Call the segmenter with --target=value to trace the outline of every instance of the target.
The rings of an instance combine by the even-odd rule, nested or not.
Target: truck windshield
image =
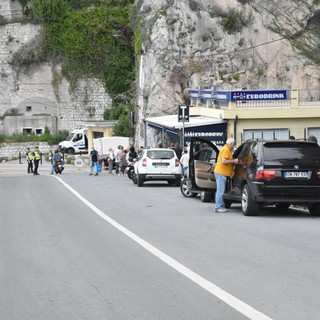
[[[69,135],[66,139],[66,141],[68,141],[72,140],[73,136],[74,138],[74,133],[73,133],[69,134]]]

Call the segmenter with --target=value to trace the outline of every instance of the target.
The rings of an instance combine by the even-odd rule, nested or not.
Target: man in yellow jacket
[[[223,213],[228,211],[225,206],[223,199],[223,195],[225,191],[227,179],[233,175],[234,165],[241,161],[238,159],[233,159],[232,151],[235,146],[235,139],[229,138],[224,146],[220,151],[218,156],[217,163],[215,167],[214,172],[216,183],[215,209],[215,212]]]

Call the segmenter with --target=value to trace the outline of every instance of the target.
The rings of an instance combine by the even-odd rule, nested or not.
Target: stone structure
[[[25,156],[27,148],[30,148],[32,151],[35,146],[38,146],[41,153],[45,154],[49,154],[50,152],[54,152],[55,149],[57,149],[57,146],[49,146],[47,143],[43,142],[27,142],[23,143],[1,143],[0,146],[0,159],[1,161],[5,160],[6,161],[14,159],[25,158]]]
[[[41,34],[41,27],[24,20],[21,6],[19,1],[1,0],[0,15],[8,21],[0,27],[0,133],[8,135],[24,131],[42,134],[47,126],[53,135],[59,130],[71,130],[79,126],[79,123],[86,121],[102,121],[105,108],[110,107],[112,102],[102,83],[95,79],[81,79],[71,85],[62,75],[60,67],[49,63],[43,63],[35,65],[26,65],[22,64],[18,67],[11,64],[13,57],[19,57],[19,52],[32,44]]]
[[[144,135],[142,122],[144,118],[177,113],[179,104],[187,102],[184,95],[186,88],[207,87],[218,86],[222,89],[311,89],[320,90],[320,73],[318,47],[320,43],[319,29],[320,25],[320,6],[311,0],[278,1],[274,0],[229,0],[219,1],[215,0],[189,1],[161,0],[143,0],[137,2],[141,27],[141,35],[143,46],[140,62],[139,110],[136,137],[143,145]],[[155,146],[161,136],[148,137],[148,142],[153,140]]]

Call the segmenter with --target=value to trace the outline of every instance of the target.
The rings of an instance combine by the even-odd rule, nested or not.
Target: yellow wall
[[[224,107],[216,107],[209,104],[199,105],[197,101],[190,109],[190,116],[205,116],[219,119],[228,120],[228,137],[232,137],[236,138],[237,142],[241,142],[241,135],[245,129],[286,129],[290,130],[290,134],[295,136],[297,138],[305,138],[305,131],[307,128],[320,127],[320,106],[300,106],[299,103],[298,90],[292,90],[290,95],[291,99],[287,103],[287,105],[277,107],[273,105],[272,107],[264,106],[250,107],[246,107],[246,104],[238,105],[233,102],[229,102],[228,106]],[[235,120],[236,122],[236,129],[235,126]]]
[[[94,133],[94,132],[98,132],[103,133],[103,137],[111,137],[113,133],[113,126],[111,127],[107,127],[91,126],[93,127],[88,127],[88,150],[90,150],[93,145]]]

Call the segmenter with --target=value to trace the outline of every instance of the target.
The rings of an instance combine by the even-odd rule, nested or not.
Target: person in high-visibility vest
[[[35,146],[34,151],[34,167],[33,174],[35,175],[39,175],[38,170],[39,162],[41,158],[41,154],[37,146],[36,148]]]
[[[27,164],[28,164],[27,169],[28,174],[31,173],[33,173],[33,165],[34,153],[29,149],[31,148],[27,148],[26,156]]]

